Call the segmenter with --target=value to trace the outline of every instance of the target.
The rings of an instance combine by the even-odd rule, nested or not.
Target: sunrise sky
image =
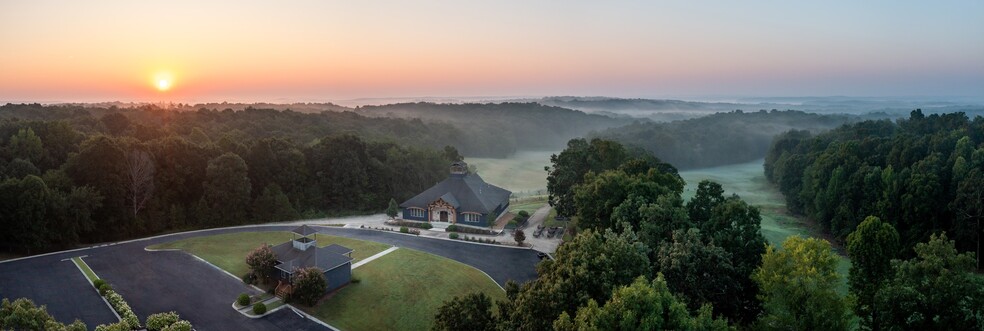
[[[769,96],[979,96],[984,93],[984,1],[776,1],[231,1],[31,1],[0,2],[0,101],[68,102],[73,101],[316,101],[368,97],[597,95],[629,97]]]

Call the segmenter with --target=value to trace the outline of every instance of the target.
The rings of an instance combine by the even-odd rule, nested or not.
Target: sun
[[[164,92],[169,90],[173,88],[175,83],[174,76],[171,72],[167,71],[160,71],[152,76],[152,80],[150,82],[154,88],[160,92]]]
[[[165,79],[159,79],[157,83],[157,89],[160,91],[165,91],[171,88],[171,83],[169,80]]]

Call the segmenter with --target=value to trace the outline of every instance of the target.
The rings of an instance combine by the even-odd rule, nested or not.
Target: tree
[[[88,329],[84,323],[77,319],[73,323],[66,325],[58,322],[47,312],[45,306],[36,307],[32,300],[25,298],[21,298],[11,301],[4,297],[0,303],[0,329],[7,330],[53,330],[76,331],[84,331]]]
[[[385,212],[387,216],[393,219],[398,215],[399,211],[399,207],[395,200],[391,198],[389,202],[388,206]]]
[[[665,278],[667,286],[673,293],[678,295],[691,311],[697,311],[702,305],[712,305],[717,312],[733,320],[752,320],[754,316],[743,316],[748,304],[743,298],[746,291],[752,292],[756,289],[745,289],[741,287],[746,283],[741,279],[748,277],[737,273],[731,261],[731,254],[710,242],[705,242],[697,229],[673,231],[672,241],[661,243],[656,251],[656,267]]]
[[[853,309],[860,319],[861,326],[865,328],[876,328],[872,325],[875,294],[893,274],[891,262],[900,250],[898,234],[892,225],[881,221],[878,217],[868,216],[847,238],[847,251],[852,263],[848,279],[850,291],[857,298]]]
[[[297,219],[299,215],[292,205],[289,199],[277,184],[273,183],[264,188],[263,192],[255,201],[252,209],[254,218],[256,222],[272,222],[285,221]]]
[[[538,277],[535,281],[525,284],[514,300],[509,318],[504,319],[516,324],[514,329],[527,330],[540,330],[549,329],[553,320],[563,312],[574,314],[578,307],[585,305],[592,299],[598,302],[607,302],[615,288],[629,284],[638,276],[650,276],[651,266],[647,254],[648,250],[630,230],[619,234],[609,230],[602,232],[586,230],[576,235],[574,239],[561,245],[554,256],[555,260],[541,262],[537,269]]]
[[[489,331],[496,330],[497,322],[495,317],[492,312],[492,301],[485,293],[479,292],[468,294],[462,297],[455,297],[448,301],[445,301],[438,311],[434,318],[434,324],[431,330],[440,331],[453,331],[462,330]]]
[[[251,251],[246,257],[246,262],[250,269],[250,273],[257,278],[265,281],[269,276],[273,268],[277,263],[277,257],[269,245],[264,244]]]
[[[759,320],[759,325],[762,329],[775,330],[846,330],[850,320],[845,299],[836,293],[836,289],[839,279],[836,269],[837,259],[828,242],[821,239],[793,236],[783,241],[783,250],[778,250],[770,244],[762,259],[762,265],[756,270],[752,277],[758,284],[761,290],[759,297],[763,302],[764,313]]]
[[[896,330],[979,330],[984,328],[984,283],[979,276],[974,274],[974,259],[972,253],[958,253],[953,242],[944,234],[932,235],[928,243],[920,243],[915,246],[916,257],[905,261],[896,261],[893,265],[894,274],[876,294],[872,326],[877,329]]]
[[[619,287],[604,305],[599,307],[596,301],[590,300],[588,304],[578,309],[573,319],[567,312],[562,313],[553,324],[555,330],[562,331],[587,330],[718,330],[729,330],[727,322],[719,319],[715,320],[712,316],[710,306],[702,306],[697,316],[691,316],[685,304],[678,301],[663,279],[662,275],[658,275],[652,282],[647,282],[645,277],[638,277],[631,285]]]
[[[614,229],[613,214],[617,207],[632,197],[657,197],[661,195],[671,193],[670,189],[665,187],[645,176],[631,175],[621,170],[611,170],[598,174],[591,172],[585,175],[583,182],[574,188],[574,203],[577,210],[579,228],[591,228],[597,230]]]
[[[109,134],[115,135],[119,135],[123,134],[125,130],[129,127],[131,123],[129,119],[124,115],[120,113],[114,112],[103,116],[100,121],[106,129]]]
[[[13,159],[23,159],[29,161],[33,164],[37,164],[41,159],[43,151],[43,147],[41,139],[37,136],[32,128],[22,128],[14,135],[10,137],[9,144],[10,151]]]
[[[690,221],[698,224],[702,224],[710,219],[712,210],[717,206],[725,201],[723,194],[724,192],[722,186],[718,183],[707,180],[702,180],[699,184],[695,195],[687,204],[687,210]]]
[[[518,246],[523,246],[523,243],[526,239],[525,233],[520,229],[515,230],[514,239],[516,241]]]
[[[8,179],[0,184],[0,225],[3,229],[3,248],[29,253],[45,248],[46,240],[48,236],[49,217],[48,212],[51,197],[51,193],[41,178],[31,175],[19,179]]]
[[[148,200],[153,196],[154,188],[154,176],[156,169],[154,162],[146,151],[140,150],[130,150],[124,155],[125,163],[125,182],[128,199],[132,207],[133,216],[136,217],[139,211],[143,209]]]
[[[318,301],[322,297],[326,294],[328,284],[324,272],[320,268],[314,267],[295,269],[291,281],[293,291],[292,296],[308,306],[314,306]]]
[[[233,153],[226,153],[208,162],[207,178],[203,185],[204,193],[202,200],[203,213],[207,218],[204,223],[208,225],[221,225],[242,223],[246,218],[246,212],[249,208],[251,185],[247,176],[247,167],[244,161],[237,155]]]

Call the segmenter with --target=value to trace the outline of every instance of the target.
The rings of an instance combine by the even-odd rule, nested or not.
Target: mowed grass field
[[[494,300],[505,299],[505,292],[489,277],[475,268],[450,259],[414,250],[401,248],[359,267],[353,270],[353,278],[358,278],[361,282],[349,284],[314,307],[294,305],[336,327],[346,330],[422,330],[430,329],[438,307],[455,296],[476,292],[484,292]],[[149,249],[180,249],[197,256],[235,275],[245,274],[248,270],[245,260],[246,253],[263,243],[276,244],[292,239],[292,234],[288,232],[243,232],[193,238],[150,246]],[[335,243],[354,249],[353,258],[358,261],[387,249],[389,245],[373,242],[318,234],[319,247]]]
[[[720,183],[725,191],[725,195],[737,194],[744,200],[750,204],[759,207],[762,216],[761,231],[764,237],[773,245],[780,246],[787,237],[794,235],[808,237],[812,236],[809,225],[803,221],[790,215],[786,208],[785,200],[779,191],[768,182],[764,175],[763,160],[746,163],[710,168],[681,171],[680,174],[686,182],[683,198],[687,202],[696,194],[697,184],[705,179]],[[850,261],[846,256],[841,256],[838,263],[838,271],[841,276],[841,285],[839,289],[842,294],[847,294],[847,285],[846,280],[850,265]]]
[[[245,258],[248,253],[262,244],[276,245],[291,240],[296,235],[289,232],[243,232],[191,238],[149,246],[148,249],[179,249],[201,258],[237,276],[245,275],[248,271],[248,267],[245,262]],[[337,244],[353,249],[352,256],[355,262],[380,252],[390,247],[389,245],[373,242],[319,234],[316,239],[319,247]]]
[[[361,282],[351,284],[314,308],[301,306],[305,311],[324,320],[330,324],[343,330],[429,330],[432,326],[434,316],[441,305],[455,296],[482,291],[494,300],[505,300],[505,292],[487,276],[477,269],[449,259],[413,250],[401,248],[353,270],[353,277],[359,278]]]
[[[494,158],[465,158],[467,163],[476,167],[478,173],[486,182],[510,190],[517,196],[534,195],[546,195],[546,180],[547,172],[543,170],[545,166],[550,166],[550,156],[559,152],[519,152],[511,157],[502,159]]]

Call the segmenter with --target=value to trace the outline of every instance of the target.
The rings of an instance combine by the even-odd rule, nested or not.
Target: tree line
[[[894,122],[886,120],[861,122],[843,126],[829,132],[815,135],[801,131],[792,131],[776,136],[765,161],[765,175],[784,195],[790,210],[802,214],[815,221],[836,240],[843,241],[867,216],[875,216],[896,228],[901,236],[897,253],[912,256],[915,244],[929,240],[932,234],[944,232],[955,241],[958,250],[975,252],[979,260],[981,253],[980,242],[982,233],[981,220],[984,214],[984,118],[978,116],[972,120],[962,113],[924,115],[921,110],[915,110],[906,118]]]
[[[793,129],[812,131],[828,130],[849,122],[857,121],[860,117],[849,115],[823,115],[792,110],[745,112],[739,111],[723,112],[692,119],[662,123],[652,122],[638,122],[621,127],[604,130],[593,134],[596,137],[617,141],[624,144],[642,148],[669,163],[681,169],[701,168],[748,162],[760,159],[766,155],[773,137],[778,134]]]
[[[287,220],[296,218],[382,210],[390,199],[406,199],[446,177],[448,163],[462,158],[454,147],[439,149],[398,144],[399,136],[391,134],[386,140],[365,132],[333,132],[312,141],[297,141],[289,135],[275,136],[247,134],[266,121],[300,116],[286,112],[249,111],[237,112],[199,111],[173,114],[159,109],[117,110],[101,109],[99,118],[84,109],[35,106],[0,106],[0,115],[13,107],[15,113],[27,113],[30,120],[5,114],[0,121],[0,228],[0,250],[23,253],[35,253],[79,244],[131,238],[166,231]],[[317,122],[296,130],[318,132]],[[351,125],[329,121],[327,125]]]
[[[553,260],[543,260],[537,267],[538,278],[524,284],[506,283],[506,299],[494,303],[485,294],[466,294],[447,301],[435,315],[434,330],[729,330],[734,328],[764,330],[846,330],[852,325],[853,313],[860,317],[862,327],[892,330],[957,328],[972,329],[984,328],[984,282],[967,267],[971,254],[959,254],[945,235],[934,236],[915,247],[916,257],[902,261],[891,244],[893,228],[874,219],[864,222],[851,237],[850,255],[856,263],[849,276],[850,296],[838,293],[837,257],[829,242],[822,239],[791,236],[779,247],[767,244],[760,232],[761,218],[758,209],[734,195],[726,196],[719,183],[701,181],[694,198],[685,203],[681,197],[683,181],[671,165],[611,141],[578,139],[570,141],[567,149],[552,158],[550,203],[574,216],[579,234],[559,247]]]

